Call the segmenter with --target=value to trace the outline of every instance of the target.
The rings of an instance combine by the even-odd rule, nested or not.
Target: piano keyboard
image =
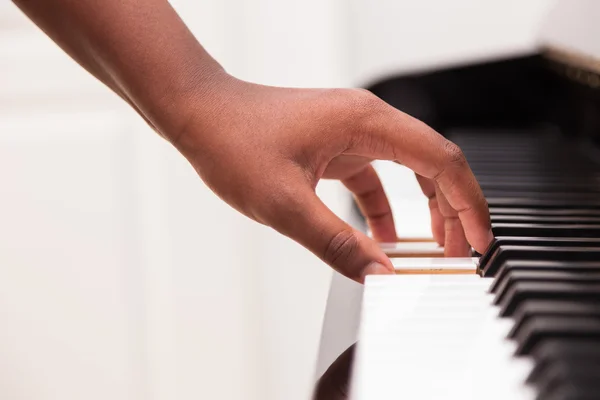
[[[352,375],[351,398],[356,400],[417,399],[532,399],[554,400],[600,399],[600,168],[565,140],[551,133],[510,134],[457,132],[450,136],[463,150],[488,200],[496,240],[480,258],[452,259],[421,257],[405,248],[395,253],[396,276],[370,276],[366,279],[358,341]]]

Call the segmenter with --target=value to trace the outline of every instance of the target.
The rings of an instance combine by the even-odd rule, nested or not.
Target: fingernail
[[[378,262],[372,262],[365,268],[364,272],[364,276],[370,275],[383,274],[390,274],[394,272],[393,268],[388,267]]]

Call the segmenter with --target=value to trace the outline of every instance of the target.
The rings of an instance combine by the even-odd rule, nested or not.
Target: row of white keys
[[[491,280],[474,274],[464,275],[417,275],[369,276],[366,280],[358,342],[350,396],[354,400],[423,399],[507,399],[522,400],[535,398],[533,391],[523,383],[531,366],[528,360],[513,357],[514,344],[504,338],[511,324],[509,320],[498,318],[498,311],[491,303],[491,296],[488,291]]]

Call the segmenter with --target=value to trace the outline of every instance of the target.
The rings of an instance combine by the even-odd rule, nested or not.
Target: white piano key
[[[432,274],[439,273],[475,273],[478,262],[478,257],[472,257],[440,258],[432,257],[394,257],[390,259],[397,273],[420,273],[427,272]]]
[[[378,244],[387,256],[394,257],[410,256],[414,257],[424,255],[431,257],[438,256],[443,258],[444,252],[444,248],[440,246],[435,242],[431,241],[426,241],[424,242],[405,242],[383,243]]]
[[[513,358],[514,344],[504,338],[511,325],[511,320],[498,318],[498,309],[491,304],[492,297],[488,292],[491,280],[474,275],[417,275],[369,276],[366,280],[361,322],[351,389],[351,398],[355,400],[408,398],[413,399],[535,399],[533,390],[522,383],[531,367],[529,360]]]

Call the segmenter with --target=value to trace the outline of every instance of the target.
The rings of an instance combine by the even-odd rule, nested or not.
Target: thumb
[[[360,231],[354,229],[338,217],[321,201],[313,190],[307,188],[291,198],[289,204],[282,206],[284,219],[272,227],[304,246],[341,274],[362,284],[366,275],[375,274],[394,274],[394,267],[389,259],[375,242]]]

